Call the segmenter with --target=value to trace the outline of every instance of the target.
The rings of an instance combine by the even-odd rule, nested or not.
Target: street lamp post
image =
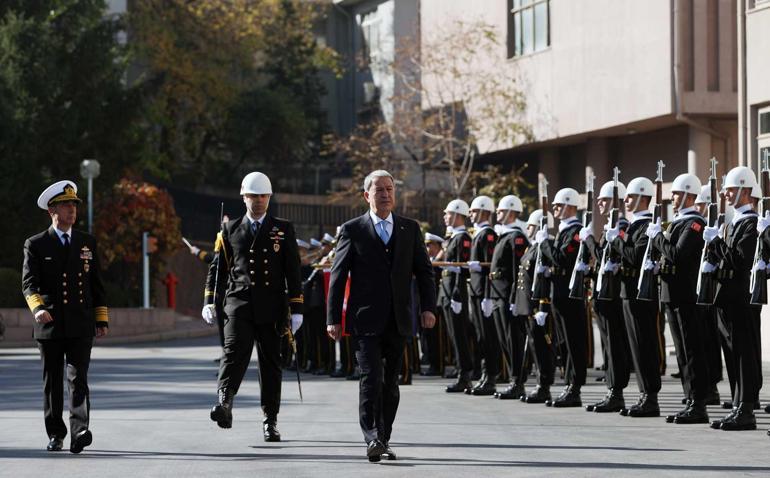
[[[88,232],[93,233],[93,179],[99,176],[100,172],[100,163],[94,159],[84,159],[80,165],[80,169],[81,177],[88,180],[88,197],[87,201],[88,205]]]

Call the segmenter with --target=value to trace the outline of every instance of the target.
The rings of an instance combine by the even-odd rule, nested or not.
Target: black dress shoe
[[[70,447],[70,452],[76,454],[80,453],[87,446],[91,445],[92,441],[92,433],[88,430],[83,430],[76,435],[72,440]]]
[[[625,408],[625,401],[623,396],[621,392],[621,394],[613,394],[608,397],[602,402],[594,406],[593,411],[596,413],[616,413],[620,411]]]
[[[49,442],[46,448],[47,451],[61,451],[63,447],[63,439],[55,437],[51,437]]]
[[[470,394],[474,396],[491,396],[495,394],[496,390],[495,384],[490,381],[486,381],[488,382],[484,382],[482,386],[478,386],[470,389]]]
[[[446,387],[445,391],[448,393],[463,393],[467,389],[471,389],[471,382],[464,380],[460,380],[453,384]]]
[[[220,389],[218,392],[219,403],[213,407],[210,413],[210,419],[216,422],[219,427],[224,429],[228,429],[232,427],[232,408],[233,394],[225,389]]]
[[[723,419],[720,428],[722,430],[729,431],[756,430],[756,419],[753,412],[754,408],[753,403],[749,403],[743,402],[736,408],[735,413]]]
[[[387,442],[382,442],[385,447],[385,452],[381,455],[385,457],[388,461],[393,461],[397,460],[397,456]]]
[[[388,450],[383,443],[375,439],[368,443],[366,453],[369,462],[378,462],[381,460],[381,456]]]
[[[675,417],[673,423],[678,424],[705,424],[709,423],[709,418],[706,409],[705,403],[699,403],[697,404],[693,403],[690,407],[679,414]]]
[[[280,434],[277,428],[276,420],[266,420],[263,424],[263,437],[265,442],[280,442],[281,438]]]
[[[582,407],[582,402],[580,392],[577,390],[570,390],[570,392],[565,395],[554,400],[551,407],[557,408],[561,408]]]
[[[518,383],[514,383],[501,392],[495,394],[496,398],[503,400],[520,399],[524,394],[524,387]]]
[[[542,386],[538,385],[533,391],[526,395],[522,397],[522,401],[529,404],[542,404],[547,401],[551,400],[550,388],[546,386]]]

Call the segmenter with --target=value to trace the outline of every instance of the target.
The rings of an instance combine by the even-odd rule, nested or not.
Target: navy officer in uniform
[[[64,368],[66,364],[69,397],[71,453],[79,453],[93,442],[89,427],[89,392],[87,376],[94,337],[106,336],[108,328],[108,311],[105,300],[105,293],[101,277],[95,237],[73,229],[77,214],[77,204],[81,202],[77,195],[77,187],[73,182],[65,180],[51,185],[40,195],[37,204],[50,215],[52,223],[50,228],[27,239],[24,245],[24,258],[22,276],[22,289],[27,303],[34,317],[34,337],[38,343],[43,366],[45,428],[49,438],[48,451],[61,451],[67,428],[62,418]]]
[[[261,405],[264,416],[263,435],[265,441],[274,442],[281,440],[276,424],[280,406],[282,374],[280,353],[282,336],[289,326],[294,333],[301,326],[303,301],[299,255],[293,226],[289,221],[271,216],[267,211],[272,190],[269,178],[261,172],[251,172],[243,180],[240,193],[246,206],[246,214],[227,223],[222,232],[222,246],[210,267],[206,282],[203,318],[210,323],[216,321],[215,292],[217,281],[227,281],[224,303],[224,356],[220,364],[218,383],[218,401],[209,415],[221,428],[231,428],[233,399],[237,393],[248,366],[253,348],[256,342],[260,369]]]

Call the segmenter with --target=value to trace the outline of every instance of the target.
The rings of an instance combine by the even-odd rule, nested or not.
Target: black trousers
[[[63,439],[67,434],[67,428],[62,418],[63,408],[63,385],[65,362],[68,391],[71,436],[75,437],[80,432],[88,429],[90,407],[88,382],[87,378],[93,341],[92,337],[86,338],[52,339],[42,339],[38,341],[43,369],[44,401],[44,419],[47,436]]]
[[[494,384],[501,369],[500,361],[501,357],[500,342],[498,338],[493,316],[487,317],[484,316],[481,308],[482,297],[473,297],[471,300],[471,316],[475,332],[476,344],[481,354],[481,369],[482,377],[486,377],[487,380]]]
[[[760,307],[737,303],[733,303],[722,309],[723,329],[727,334],[725,338],[729,348],[729,354],[732,364],[735,383],[733,394],[733,405],[743,402],[754,403],[758,401],[759,391],[762,384],[760,333]]]
[[[707,325],[708,308],[692,304],[665,304],[665,309],[670,326],[678,329],[678,334],[681,339],[681,351],[677,349],[677,357],[682,375],[685,396],[697,401],[702,401],[706,399],[711,387],[711,381],[709,377],[709,366],[706,351],[706,336],[705,329]],[[675,340],[675,347],[679,346]]]
[[[674,347],[682,385],[685,397],[691,398],[690,381],[687,379],[685,371],[687,359],[685,349],[684,339],[681,332],[682,328],[677,316],[673,311],[673,307],[667,304],[663,304],[663,313],[670,330]]]
[[[586,379],[587,357],[587,323],[585,301],[566,298],[554,298],[552,305],[556,325],[560,330],[566,347],[566,355],[564,359],[566,383],[575,387],[579,390],[585,383]]]
[[[534,319],[526,319],[527,328],[534,352],[534,357],[538,372],[538,385],[542,387],[550,387],[554,382],[556,359],[554,344],[554,321],[553,314],[549,313],[543,326],[539,326]]]
[[[495,302],[495,308],[493,312],[494,325],[495,325],[500,348],[505,358],[508,375],[512,383],[516,382],[523,383],[526,381],[526,376],[522,381],[521,373],[522,365],[525,359],[524,354],[524,349],[526,337],[526,332],[525,323],[526,317],[518,316],[514,317],[509,308],[508,301],[497,299]]]
[[[709,374],[710,388],[716,387],[717,384],[723,380],[721,344],[716,308],[709,306],[704,306],[704,314],[705,318],[704,327],[704,344]]]
[[[366,444],[377,438],[385,443],[389,442],[400,398],[398,377],[404,355],[405,337],[399,334],[394,320],[391,320],[382,334],[371,336],[356,336],[352,339],[356,344],[356,356],[361,372],[359,384],[359,422]]]
[[[467,307],[463,303],[463,308],[459,314],[455,314],[448,305],[443,308],[445,318],[448,331],[455,353],[455,358],[458,369],[458,380],[470,380],[474,366],[470,348],[471,332],[470,324],[467,313]]]
[[[428,363],[430,370],[435,371],[443,372],[442,349],[443,319],[441,310],[439,310],[435,326],[429,329],[423,328],[420,329],[420,345],[422,352]]]
[[[642,301],[634,299],[623,299],[623,312],[625,320],[631,354],[637,381],[640,392],[652,395],[657,395],[661,388],[660,367],[660,357],[659,326],[657,312],[657,301]]]
[[[626,388],[629,382],[631,366],[631,360],[627,333],[623,313],[622,303],[620,299],[613,300],[596,300],[594,304],[599,322],[603,322],[606,333],[606,343],[605,347],[606,357],[605,361],[606,367],[606,380],[608,389],[620,391]]]
[[[225,321],[225,338],[224,357],[220,364],[218,383],[218,389],[225,389],[237,394],[249,364],[255,343],[256,343],[259,365],[261,399],[261,407],[266,419],[275,420],[280,410],[282,376],[281,363],[281,337],[275,323],[259,324],[247,319],[238,319],[227,317]]]
[[[606,371],[609,363],[609,347],[608,343],[609,339],[605,316],[600,313],[598,309],[598,301],[594,300],[595,321],[599,334],[602,353],[602,364],[601,369]]]

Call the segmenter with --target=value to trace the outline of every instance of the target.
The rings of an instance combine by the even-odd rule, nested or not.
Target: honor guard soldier
[[[705,349],[705,327],[707,310],[696,304],[697,298],[696,290],[700,267],[700,254],[703,248],[703,233],[706,223],[702,215],[695,210],[694,203],[701,190],[700,180],[694,174],[681,174],[674,179],[671,189],[673,210],[677,213],[664,235],[660,223],[648,223],[646,234],[652,245],[661,255],[660,276],[661,283],[660,300],[672,331],[686,399],[686,408],[675,414],[666,417],[667,422],[682,424],[709,423],[706,406],[709,390],[708,366]]]
[[[586,378],[587,356],[586,346],[587,342],[586,310],[584,299],[573,299],[569,297],[569,286],[570,276],[576,262],[580,242],[579,233],[582,227],[577,217],[578,192],[571,188],[565,188],[557,191],[552,203],[554,217],[560,220],[557,235],[553,242],[547,240],[547,231],[538,231],[535,240],[541,247],[544,265],[550,268],[552,285],[551,296],[552,311],[557,325],[566,342],[567,356],[565,361],[566,371],[566,386],[564,392],[550,404],[555,407],[582,407],[581,390]]]
[[[428,370],[420,372],[420,375],[429,376],[440,376],[443,372],[443,348],[444,350],[443,337],[444,332],[442,324],[443,320],[441,310],[439,307],[437,317],[436,326],[429,329],[421,329],[420,334],[420,346],[422,347],[424,356],[427,360],[428,364]],[[424,240],[430,261],[442,260],[443,251],[442,246],[444,239],[437,235],[427,232],[424,234]],[[437,295],[440,293],[441,269],[434,268],[434,278],[436,286]]]
[[[534,352],[534,357],[538,372],[537,383],[535,389],[519,398],[526,403],[543,404],[551,399],[550,388],[554,381],[556,358],[552,342],[553,332],[553,316],[550,312],[550,305],[547,300],[540,301],[532,299],[532,287],[538,249],[534,243],[535,234],[540,226],[543,212],[539,209],[531,213],[527,222],[527,236],[530,241],[529,246],[520,260],[515,289],[511,306],[511,311],[514,317],[524,317],[526,321],[528,336],[525,340],[531,341]],[[553,227],[553,217],[549,211],[545,224],[549,228]],[[525,350],[528,348],[525,343]]]
[[[209,415],[221,428],[231,428],[233,402],[248,366],[253,348],[256,342],[260,370],[261,406],[264,414],[263,435],[265,441],[281,441],[276,422],[280,406],[282,373],[280,357],[281,337],[289,325],[294,333],[301,325],[303,301],[301,290],[300,262],[294,228],[290,222],[269,215],[267,211],[272,190],[269,178],[261,172],[251,172],[243,180],[240,192],[246,207],[246,215],[227,223],[222,232],[223,246],[210,268],[206,283],[205,304],[202,314],[207,323],[215,320],[214,292],[216,280],[228,280],[224,305],[225,319],[225,340],[224,357],[220,364],[218,383],[218,401]]]
[[[490,269],[490,281],[491,297],[494,302],[493,316],[501,349],[505,356],[511,383],[506,389],[495,394],[496,399],[519,399],[524,393],[523,380],[520,376],[523,362],[525,358],[523,354],[526,337],[525,321],[527,316],[513,316],[510,304],[515,282],[518,275],[521,259],[529,245],[525,232],[521,229],[517,220],[523,209],[522,201],[515,195],[507,195],[500,200],[497,209],[497,221],[500,227],[499,237],[492,257]]]
[[[456,383],[447,386],[446,393],[461,393],[472,386],[471,382],[473,365],[470,348],[470,323],[468,313],[468,291],[466,283],[468,276],[468,270],[459,266],[450,265],[442,268],[442,275],[439,305],[442,307],[448,330],[455,352],[456,361],[458,366]],[[451,234],[446,246],[444,258],[448,263],[466,262],[470,259],[471,237],[466,229],[465,223],[470,212],[470,208],[466,202],[460,199],[456,199],[449,202],[444,211],[443,219]]]
[[[493,395],[496,391],[496,378],[500,371],[500,363],[501,355],[497,333],[492,316],[494,302],[490,295],[489,266],[481,263],[489,263],[492,258],[497,237],[490,222],[491,216],[495,211],[494,203],[492,199],[486,196],[477,196],[470,205],[470,216],[474,226],[473,240],[471,247],[471,261],[468,260],[470,292],[471,320],[475,330],[475,351],[476,367],[481,366],[481,379],[473,388],[465,391],[469,394],[479,396],[486,396]]]
[[[604,399],[596,403],[587,405],[585,410],[600,413],[616,413],[625,408],[624,391],[628,384],[630,376],[630,355],[627,332],[625,327],[618,274],[603,269],[604,264],[620,264],[619,255],[611,250],[603,234],[598,244],[594,239],[592,226],[581,229],[580,236],[592,251],[598,267],[593,294],[594,307],[599,322],[603,323],[606,358],[606,380],[608,391]],[[622,182],[608,181],[601,188],[596,200],[600,215],[609,216],[615,215],[608,224],[607,229],[613,220],[617,221],[617,228],[624,234],[628,227],[628,221],[620,215],[620,211],[614,209],[613,200],[617,196],[618,202],[623,201],[626,195],[626,189]],[[617,187],[617,193],[613,190]]]
[[[92,235],[73,229],[77,215],[77,206],[81,201],[77,196],[77,187],[73,182],[65,180],[51,185],[40,196],[36,204],[50,215],[52,223],[50,228],[25,240],[22,276],[22,291],[34,319],[34,337],[38,343],[43,366],[45,428],[49,439],[47,451],[61,451],[67,428],[62,418],[63,408],[63,373],[66,363],[69,394],[71,453],[79,453],[92,443],[92,434],[89,428],[89,400],[88,371],[94,336],[101,337],[108,333],[108,312],[95,239]]]
[[[758,402],[758,395],[761,384],[761,363],[757,359],[760,354],[760,337],[757,333],[761,306],[750,304],[749,282],[757,239],[757,214],[753,209],[751,193],[756,184],[754,172],[748,167],[740,166],[729,170],[724,182],[725,193],[728,203],[736,209],[734,215],[721,238],[719,227],[705,227],[704,239],[709,245],[708,257],[701,268],[716,270],[719,281],[716,298],[716,306],[721,310],[724,329],[727,336],[735,371],[736,387],[733,398],[733,409],[725,418],[711,422],[711,428],[726,430],[756,430],[756,421],[753,410]]]
[[[627,212],[632,213],[632,219],[624,234],[619,227],[607,229],[605,237],[620,258],[621,289],[620,294],[623,304],[623,310],[632,358],[640,393],[638,402],[629,408],[624,408],[620,413],[625,416],[638,417],[659,417],[658,393],[661,387],[659,343],[657,327],[657,305],[655,301],[637,300],[639,276],[648,242],[647,227],[652,218],[649,208],[654,189],[653,181],[639,176],[628,183],[624,204]]]

